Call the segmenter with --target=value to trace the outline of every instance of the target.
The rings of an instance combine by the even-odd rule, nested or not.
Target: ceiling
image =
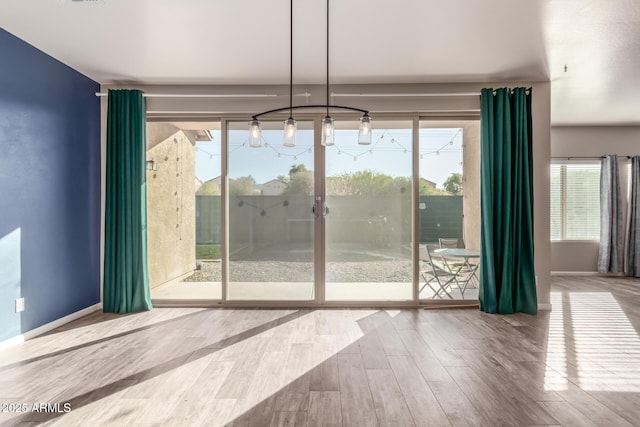
[[[396,83],[534,81],[552,80],[552,124],[640,124],[640,2],[633,0],[397,0],[391,1],[335,0],[331,3],[331,83]],[[0,4],[0,26],[102,84],[287,84],[289,67],[289,2],[285,0],[92,0],[83,2],[68,0],[3,0]],[[294,5],[294,82],[304,84],[325,82],[325,2],[321,0],[295,0]]]

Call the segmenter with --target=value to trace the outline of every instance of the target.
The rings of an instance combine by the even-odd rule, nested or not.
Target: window
[[[600,193],[599,189],[600,177],[600,163],[571,163],[551,164],[551,240],[598,240],[600,235]]]

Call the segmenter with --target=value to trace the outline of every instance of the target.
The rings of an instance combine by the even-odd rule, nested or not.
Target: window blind
[[[599,189],[600,175],[600,163],[557,163],[551,165],[551,240],[598,240],[600,233],[600,193]]]

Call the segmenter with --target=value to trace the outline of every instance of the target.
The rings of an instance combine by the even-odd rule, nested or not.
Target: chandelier
[[[297,122],[293,117],[293,110],[304,109],[322,108],[326,109],[326,115],[322,121],[322,134],[321,145],[326,146],[331,146],[335,144],[335,127],[334,120],[330,115],[330,110],[337,109],[355,111],[363,114],[359,124],[358,143],[362,145],[370,145],[372,141],[371,133],[372,129],[371,117],[369,115],[369,111],[358,108],[330,104],[329,85],[329,0],[327,0],[326,14],[326,105],[293,105],[293,0],[290,0],[290,63],[289,96],[289,106],[266,111],[253,115],[249,127],[249,146],[254,147],[262,147],[262,126],[259,118],[274,113],[289,111],[289,116],[284,122],[283,146],[294,147],[296,143]]]

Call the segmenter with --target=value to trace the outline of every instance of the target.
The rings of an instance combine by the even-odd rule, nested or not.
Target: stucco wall
[[[480,249],[480,244],[481,211],[480,198],[480,153],[481,149],[480,140],[480,121],[465,121],[463,125],[463,177],[464,181],[463,190],[464,230],[465,246],[469,248]]]
[[[183,131],[167,123],[147,123],[147,148],[147,160],[155,160],[156,170],[147,170],[148,263],[150,287],[154,287],[192,272],[195,268],[195,146],[193,140]]]

